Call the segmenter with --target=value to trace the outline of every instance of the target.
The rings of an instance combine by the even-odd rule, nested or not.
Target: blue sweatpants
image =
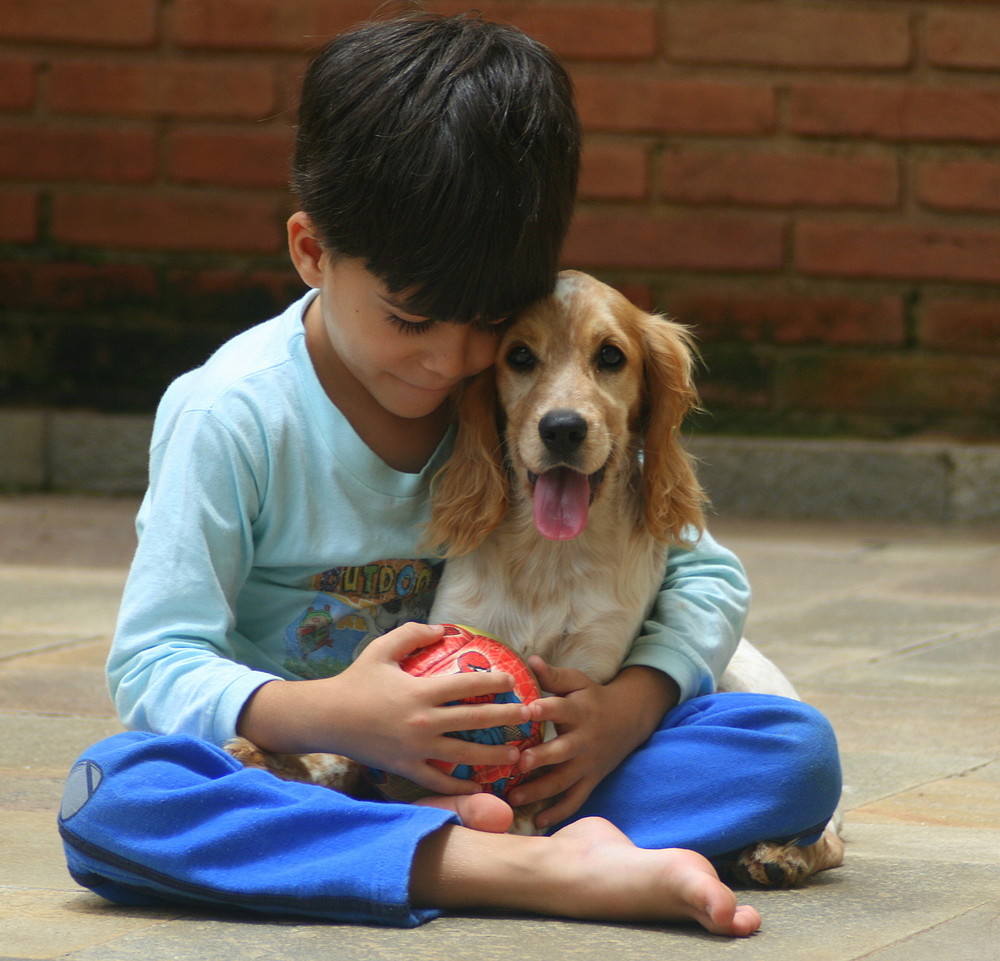
[[[105,739],[85,752],[69,774],[59,819],[69,870],[77,882],[113,902],[128,905],[196,904],[276,914],[411,927],[439,915],[439,910],[414,908],[408,898],[409,875],[416,847],[429,834],[458,819],[448,811],[386,802],[357,800],[317,786],[282,781],[264,771],[244,768],[219,748],[195,738],[131,732]],[[689,847],[718,862],[758,840],[815,840],[837,805],[841,788],[839,760],[833,731],[820,713],[799,702],[764,695],[731,693],[696,698],[667,713],[658,731],[599,786],[576,817],[599,815],[609,818],[641,847]]]

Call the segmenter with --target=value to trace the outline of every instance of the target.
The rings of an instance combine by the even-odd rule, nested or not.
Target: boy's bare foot
[[[574,823],[546,838],[472,831],[449,825],[422,841],[414,861],[410,888],[414,903],[445,908],[496,908],[575,918],[618,921],[695,921],[714,934],[745,937],[759,929],[761,917],[753,907],[738,904],[734,893],[720,881],[710,862],[695,852],[678,849],[651,850],[637,848],[624,834],[604,819],[588,818]]]
[[[679,848],[652,850],[638,848],[611,823],[599,818],[588,818],[573,823],[555,834],[553,838],[581,846],[582,859],[592,873],[592,880],[583,886],[590,896],[590,904],[580,894],[576,901],[582,917],[600,917],[610,920],[694,920],[716,935],[749,936],[760,927],[761,917],[754,907],[738,904],[734,892],[720,881],[712,863],[696,852]]]
[[[484,832],[502,834],[509,830],[513,822],[514,814],[512,808],[501,798],[488,793],[479,794],[444,796],[427,796],[412,803],[420,805],[434,807],[455,812],[461,819],[464,826],[471,829]]]

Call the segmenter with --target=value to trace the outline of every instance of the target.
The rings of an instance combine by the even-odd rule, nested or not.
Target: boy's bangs
[[[554,244],[542,236],[536,218],[525,226],[517,214],[506,224],[501,212],[470,202],[460,216],[453,213],[429,224],[427,218],[418,218],[411,224],[396,222],[396,229],[382,237],[383,242],[367,251],[367,268],[382,279],[392,293],[405,295],[407,311],[419,316],[461,323],[474,322],[490,323],[510,317],[550,292],[555,279]]]

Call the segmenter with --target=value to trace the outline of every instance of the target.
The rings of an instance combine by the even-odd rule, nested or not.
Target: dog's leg
[[[840,866],[844,857],[844,842],[831,823],[824,831],[819,841],[811,845],[801,846],[789,843],[762,842],[745,850],[730,868],[731,877],[740,882],[769,887],[789,888],[798,886],[815,873]]]
[[[247,767],[264,769],[284,780],[316,784],[350,795],[356,794],[361,776],[360,766],[354,761],[339,755],[318,753],[301,755],[272,753],[263,750],[245,738],[238,737],[230,740],[223,747],[228,753]]]

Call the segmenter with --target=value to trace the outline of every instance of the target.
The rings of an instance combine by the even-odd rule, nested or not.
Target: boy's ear
[[[325,254],[319,241],[311,220],[307,214],[302,211],[297,211],[287,221],[287,230],[289,251],[292,262],[304,283],[311,288],[318,288],[322,286],[322,261]]]

